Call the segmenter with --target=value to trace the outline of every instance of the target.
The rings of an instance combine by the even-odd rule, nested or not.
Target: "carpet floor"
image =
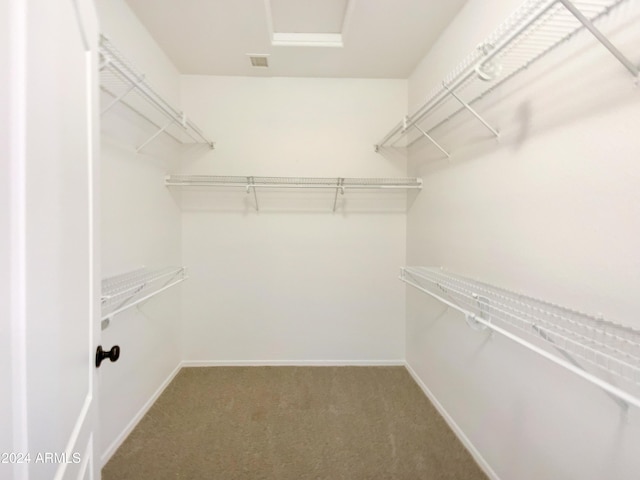
[[[296,480],[317,479],[336,480],[393,479],[474,480],[486,477],[408,373],[404,367],[212,367],[182,369],[103,469],[103,480],[187,479],[192,480]]]

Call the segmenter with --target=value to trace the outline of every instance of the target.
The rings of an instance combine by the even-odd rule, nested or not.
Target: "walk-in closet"
[[[10,0],[0,7],[3,130],[0,139],[7,160],[0,177],[1,362],[0,480],[277,479],[635,480],[640,478],[640,255],[640,0],[31,0]]]

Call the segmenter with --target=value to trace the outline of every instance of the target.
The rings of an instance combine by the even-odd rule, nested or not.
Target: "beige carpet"
[[[324,479],[328,480],[393,479],[486,479],[484,475],[403,367],[213,367],[211,368],[183,368],[102,471],[104,480],[184,479],[199,480],[273,479],[284,480]]]

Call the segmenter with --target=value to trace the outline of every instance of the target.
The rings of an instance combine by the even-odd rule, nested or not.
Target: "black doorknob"
[[[118,361],[120,354],[120,347],[117,345],[113,346],[109,351],[104,351],[101,345],[97,347],[95,359],[95,363],[96,367],[100,367],[103,360],[108,359],[112,362]]]

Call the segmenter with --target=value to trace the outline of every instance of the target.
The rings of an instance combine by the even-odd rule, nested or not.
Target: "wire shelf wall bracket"
[[[157,129],[155,133],[135,149],[139,152],[162,133],[168,135],[179,143],[194,143],[205,144],[214,150],[215,144],[183,112],[173,106],[152,89],[144,77],[114,46],[106,36],[102,35],[100,42],[100,84],[101,90],[108,94],[113,99],[101,110],[101,115],[107,114],[116,104],[123,104],[143,118]]]
[[[103,329],[107,327],[114,316],[134,306],[140,306],[156,295],[180,283],[188,278],[185,267],[168,267],[151,270],[143,267],[126,273],[102,279],[101,311],[101,319]]]
[[[485,126],[495,137],[499,137],[498,131],[491,126],[481,115],[466,102],[457,95],[453,90],[448,87],[443,82],[443,87],[447,92],[450,95],[456,100],[468,111],[477,119],[479,120],[481,124]]]
[[[164,185],[174,187],[235,187],[244,188],[247,194],[253,193],[257,212],[259,208],[257,189],[291,188],[302,189],[324,189],[335,190],[333,206],[333,213],[337,208],[338,194],[344,195],[347,189],[383,189],[408,190],[413,189],[420,190],[422,186],[422,178],[370,178],[314,177],[278,177],[234,176],[190,175],[166,175]]]
[[[487,330],[504,336],[603,389],[610,396],[625,410],[631,405],[640,408],[640,330],[622,325],[467,278],[435,267],[403,267],[399,278],[409,285],[427,294],[448,306],[463,313],[468,324],[476,330]]]
[[[427,98],[425,102],[412,114],[407,116],[397,124],[373,147],[377,153],[383,148],[394,145],[415,127],[422,135],[407,142],[408,148],[421,138],[426,138],[448,157],[448,151],[433,138],[434,131],[460,113],[466,110],[478,119],[495,137],[499,137],[499,131],[488,123],[472,106],[476,102],[550,52],[580,31],[587,30],[615,57],[634,78],[637,83],[640,78],[640,66],[635,64],[627,57],[595,26],[595,22],[607,15],[617,6],[627,0],[527,0],[491,35],[456,67]],[[451,107],[443,115],[444,105],[452,97],[461,107]],[[462,91],[471,99],[464,101]],[[428,126],[420,126],[428,120]]]

